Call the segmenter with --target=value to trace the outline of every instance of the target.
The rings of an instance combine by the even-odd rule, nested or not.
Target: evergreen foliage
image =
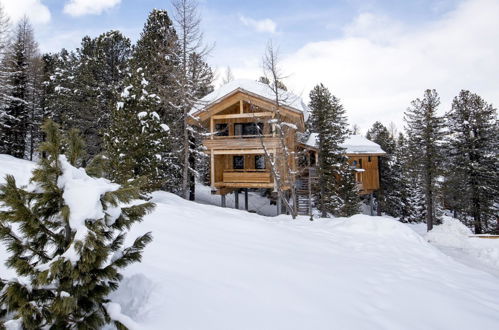
[[[106,172],[110,179],[121,184],[125,184],[131,180],[135,180],[143,177],[145,182],[142,187],[143,191],[151,191],[161,189],[173,190],[169,178],[180,171],[172,156],[169,135],[169,127],[161,122],[159,115],[155,111],[157,104],[161,102],[158,96],[149,92],[150,83],[146,80],[143,71],[139,69],[130,74],[129,83],[122,94],[117,106],[112,112],[111,125],[105,136],[105,155],[107,159]]]
[[[172,165],[172,170],[168,175],[169,191],[177,193],[181,192],[183,160],[183,138],[184,134],[183,113],[180,98],[180,89],[181,65],[178,35],[166,10],[160,10],[154,9],[149,15],[133,53],[131,61],[131,72],[140,70],[145,80],[149,82],[148,93],[159,97],[159,101],[149,105],[148,112],[158,114],[161,122],[170,128],[170,134],[166,137],[167,141],[165,152],[169,154],[168,158]]]
[[[345,150],[340,145],[345,139],[348,134],[348,126],[344,108],[336,97],[332,95],[324,85],[321,84],[314,87],[310,94],[311,121],[316,133],[318,133],[319,159],[319,184],[320,190],[318,194],[316,204],[323,217],[327,216],[331,214],[335,216],[348,216],[357,213],[359,209],[359,202],[358,191],[352,170],[348,164],[348,160],[345,154]]]
[[[396,156],[394,170],[400,169],[399,173],[394,171],[394,175],[398,174],[398,193],[400,201],[399,212],[399,217],[402,222],[422,222],[426,217],[426,212],[422,179],[415,158],[419,156],[417,150],[418,146],[413,144],[400,132],[397,142]]]
[[[396,144],[395,140],[384,125],[377,121],[373,125],[368,131],[366,135],[366,138],[380,145],[381,148],[386,152],[385,156],[379,158],[378,163],[380,182],[380,188],[376,193],[376,197],[378,205],[378,215],[381,215],[382,211],[394,217],[400,216],[398,210],[400,201],[398,196],[399,184],[399,178],[394,167],[395,165],[395,154]]]
[[[150,233],[138,237],[131,246],[124,247],[125,238],[129,228],[153,208],[153,204],[146,202],[138,204],[130,202],[140,197],[139,189],[130,185],[119,186],[104,179],[90,178],[82,168],[76,168],[84,147],[76,130],[63,138],[55,122],[47,121],[43,128],[46,138],[40,149],[47,157],[40,160],[28,187],[18,187],[13,176],[7,176],[5,184],[0,186],[0,239],[6,244],[8,253],[7,266],[17,271],[18,279],[10,280],[0,279],[0,325],[7,319],[18,320],[24,329],[48,328],[53,329],[97,329],[112,321],[106,310],[107,296],[117,288],[122,277],[119,270],[132,263],[140,261],[143,248],[151,241]],[[96,204],[89,207],[81,207],[81,195],[86,199],[84,205]],[[113,322],[120,328],[125,328],[117,321]]]
[[[88,144],[87,149],[88,156],[92,157],[102,151],[102,144],[103,132],[108,129],[111,112],[114,108],[118,98],[123,89],[123,84],[128,63],[131,52],[131,45],[130,40],[117,31],[110,31],[92,39],[88,37],[83,38],[81,46],[77,51],[77,58],[78,64],[76,68],[72,97],[74,103],[71,108],[64,109],[71,112],[71,119],[68,126],[79,128]]]
[[[37,101],[35,88],[37,83],[38,69],[34,66],[38,55],[37,45],[34,39],[33,30],[26,16],[18,22],[14,34],[14,39],[7,49],[5,57],[3,59],[3,65],[8,88],[4,89],[4,109],[0,121],[0,141],[2,146],[0,151],[20,158],[24,158],[28,149],[27,140],[31,138],[30,133],[35,134],[34,129],[35,123],[30,127],[31,119],[35,120],[38,119],[40,110]]]
[[[464,89],[454,98],[451,109],[446,116],[449,133],[446,137],[449,172],[446,182],[447,191],[446,198],[449,207],[455,210],[459,218],[466,223],[468,217],[472,219],[474,229],[477,234],[498,230],[497,216],[499,201],[499,178],[498,171],[499,165],[498,146],[499,128],[497,118],[497,110],[487,103],[481,97]]]
[[[426,220],[428,230],[433,229],[433,224],[438,221],[438,184],[437,179],[442,172],[442,145],[444,122],[443,118],[437,115],[437,109],[440,103],[439,96],[435,90],[426,90],[423,99],[417,99],[411,102],[411,106],[405,113],[404,119],[407,125],[406,129],[408,138],[408,143],[412,157],[411,162],[414,167],[413,174],[422,179],[421,181],[424,193]]]

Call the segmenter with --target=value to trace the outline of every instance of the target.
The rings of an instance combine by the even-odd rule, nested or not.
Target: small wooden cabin
[[[379,174],[379,170],[378,166],[380,157],[386,154],[379,145],[360,135],[350,135],[345,141],[341,146],[341,147],[345,148],[349,163],[356,172],[356,179],[359,189],[361,195],[369,194],[372,193],[380,188]],[[312,133],[303,145],[311,150],[313,155],[317,155],[318,148],[317,145],[317,133]]]
[[[316,157],[315,137],[311,137],[307,143],[300,143],[299,136],[305,129],[305,121],[308,115],[308,108],[299,97],[283,90],[280,97],[286,100],[285,104],[277,107],[274,94],[268,85],[250,80],[234,80],[204,97],[198,106],[191,110],[189,123],[205,127],[209,132],[203,142],[210,159],[210,183],[213,193],[222,195],[222,206],[225,206],[225,194],[243,189],[246,193],[246,208],[247,206],[247,189],[256,188],[275,189],[275,185],[265,151],[273,158],[282,155],[283,145],[278,137],[272,120],[278,114],[280,120],[291,124],[285,139],[285,147],[289,150],[294,151],[287,161],[288,166],[296,173],[306,173],[310,175],[311,171],[303,171],[297,154],[305,152]],[[363,142],[365,151],[360,145],[348,147],[347,150],[351,164],[358,168],[358,182],[364,195],[379,188],[378,157],[384,153],[376,144],[365,139],[360,142],[359,137],[353,137],[351,143]],[[304,183],[299,174],[287,181],[297,186]],[[365,149],[365,145],[371,145],[370,149]],[[236,205],[238,205],[238,194],[236,194]],[[309,162],[306,167],[315,166]],[[378,149],[372,148],[374,144]]]

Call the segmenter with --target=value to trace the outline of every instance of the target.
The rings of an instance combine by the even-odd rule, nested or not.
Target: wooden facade
[[[304,113],[297,109],[286,106],[277,107],[275,102],[270,99],[243,89],[238,88],[192,113],[191,123],[205,127],[209,132],[203,143],[210,158],[210,179],[212,191],[222,195],[241,188],[260,188],[275,189],[275,185],[271,171],[268,156],[275,160],[283,155],[282,149],[284,145],[292,154],[287,161],[287,165],[293,172],[298,174],[286,181],[294,185],[301,172],[300,166],[311,167],[317,165],[317,150],[313,147],[297,142],[297,132],[304,132]],[[357,169],[356,175],[360,190],[362,194],[368,194],[379,188],[378,155],[370,154],[348,154],[350,164]],[[292,123],[286,131],[284,144],[277,135],[273,120],[278,116],[282,122]],[[314,157],[314,161],[300,164],[299,156],[305,153],[310,157]]]
[[[277,108],[274,102],[243,90],[237,90],[194,114],[191,123],[201,125],[209,129],[209,135],[203,142],[207,153],[210,157],[210,180],[212,189],[217,193],[224,194],[240,188],[274,188],[275,186],[268,158],[265,153],[274,159],[282,155],[283,144],[277,135],[272,119],[279,115],[281,120],[295,124],[297,130],[304,130],[303,112],[287,107]],[[285,145],[289,150],[294,150],[296,146],[296,135],[295,128],[287,129]],[[290,157],[287,164],[291,169],[296,170],[296,163],[294,157]]]

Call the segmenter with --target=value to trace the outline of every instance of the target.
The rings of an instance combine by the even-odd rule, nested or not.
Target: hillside
[[[120,304],[122,313],[130,318],[125,320],[131,328],[146,329],[424,329],[491,329],[499,327],[499,278],[455,261],[430,244],[413,229],[392,219],[359,215],[348,218],[308,220],[304,217],[292,221],[288,216],[266,217],[242,211],[189,202],[169,193],[157,192],[152,195],[157,207],[141,224],[133,228],[129,239],[151,230],[155,239],[145,250],[143,261],[128,268],[120,288],[112,297],[113,302]],[[20,182],[26,183],[32,163],[0,154],[0,174],[13,173]],[[0,249],[0,277],[14,276],[3,267],[5,251]]]

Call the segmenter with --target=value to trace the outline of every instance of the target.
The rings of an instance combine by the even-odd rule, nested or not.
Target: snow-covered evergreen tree
[[[131,45],[130,40],[117,31],[109,31],[93,39],[87,37],[83,38],[81,46],[77,51],[78,64],[75,74],[73,96],[75,103],[72,108],[66,110],[72,113],[70,126],[79,127],[88,143],[87,152],[90,158],[102,151],[102,136],[109,126],[109,119],[123,87],[123,83],[131,52]]]
[[[431,230],[438,219],[437,210],[438,184],[437,179],[441,172],[442,149],[441,143],[442,143],[444,123],[443,118],[437,115],[437,109],[440,103],[439,96],[435,90],[426,90],[423,99],[415,99],[405,113],[404,119],[407,125],[406,129],[410,147],[414,155],[412,161],[415,168],[414,175],[420,175],[422,184],[424,190],[425,208],[427,228]]]
[[[201,178],[205,177],[209,170],[209,159],[206,153],[204,152],[205,148],[202,143],[205,131],[202,125],[194,126],[190,124],[187,128],[190,136],[189,145],[190,149],[189,156],[189,200],[195,200],[195,182],[196,178]],[[196,53],[191,53],[189,56],[188,77],[189,85],[192,89],[193,100],[196,101],[213,91],[212,81],[215,79],[212,71],[208,64],[203,60],[202,56]]]
[[[497,110],[491,105],[484,101],[481,97],[464,89],[453,101],[451,111],[446,115],[449,132],[446,139],[449,159],[449,177],[447,183],[459,190],[449,194],[448,199],[454,199],[455,204],[459,206],[459,213],[461,218],[472,217],[475,233],[480,234],[486,231],[497,230],[497,206],[499,202],[499,177],[498,173],[499,163],[498,149],[499,145],[499,127],[497,119]]]
[[[74,52],[69,52],[63,48],[60,52],[53,54],[45,54],[43,57],[44,66],[43,83],[43,90],[42,105],[44,117],[52,119],[57,123],[65,130],[68,130],[75,125],[77,114],[72,109],[78,108],[74,92],[76,88],[76,73],[79,62],[77,56]]]
[[[170,128],[167,145],[171,148],[168,153],[175,156],[169,158],[180,171],[175,170],[169,173],[168,182],[172,192],[181,193],[183,160],[182,152],[184,131],[183,116],[183,110],[180,104],[179,95],[181,68],[179,42],[176,30],[166,10],[153,9],[150,13],[135,47],[131,61],[132,70],[141,69],[145,78],[149,83],[148,93],[159,96],[160,101],[147,111],[159,113],[161,121]]]
[[[37,45],[34,39],[33,30],[28,19],[25,17],[20,20],[15,29],[14,33],[13,40],[7,49],[3,61],[3,65],[6,75],[7,84],[9,85],[6,95],[5,103],[0,128],[0,137],[3,143],[2,152],[10,154],[16,157],[22,158],[26,157],[27,146],[30,129],[31,118],[35,118],[34,113],[38,111],[38,98],[37,93],[34,89],[38,87],[35,82],[36,78],[35,61],[38,55]]]
[[[314,87],[310,94],[311,121],[313,127],[318,135],[319,161],[318,167],[319,179],[319,193],[317,198],[316,205],[324,218],[330,214],[337,216],[351,215],[357,213],[359,208],[359,201],[358,192],[352,170],[348,164],[348,160],[345,154],[345,149],[340,146],[344,141],[349,133],[347,119],[345,115],[345,111],[339,100],[329,92],[329,90],[322,84]]]
[[[3,322],[10,319],[24,329],[97,329],[112,321],[106,309],[109,294],[118,288],[121,278],[120,269],[132,263],[140,261],[143,248],[151,239],[150,233],[137,237],[131,246],[124,247],[124,242],[129,228],[154,207],[151,203],[130,203],[140,197],[139,189],[129,185],[121,186],[101,178],[97,179],[88,176],[84,169],[75,167],[83,146],[75,131],[64,138],[55,123],[49,121],[43,126],[46,137],[40,151],[46,154],[34,171],[28,187],[18,187],[13,176],[7,176],[5,184],[0,185],[0,238],[7,246],[8,257],[6,265],[17,272],[18,278],[12,280],[0,279],[0,328]],[[117,320],[114,325],[124,328]]]
[[[5,133],[8,128],[5,122],[8,116],[6,110],[11,91],[11,87],[5,59],[5,51],[8,45],[10,21],[1,3],[0,4],[0,153],[5,153],[7,147],[5,139]]]
[[[390,215],[395,217],[399,216],[397,210],[399,206],[398,188],[397,175],[394,168],[395,157],[394,154],[396,147],[396,142],[384,125],[377,121],[373,125],[368,131],[366,135],[366,138],[380,145],[382,149],[386,152],[385,156],[379,158],[379,163],[380,189],[376,192],[376,196],[378,207],[378,215],[381,215],[382,211]]]
[[[124,90],[116,108],[112,111],[111,125],[104,138],[105,152],[108,162],[106,173],[112,180],[121,184],[141,178],[145,181],[141,186],[143,191],[147,192],[159,189],[165,189],[170,190],[174,189],[168,180],[172,173],[179,170],[172,153],[169,137],[169,127],[161,121],[160,117],[156,111],[157,104],[161,102],[158,96],[149,92],[150,84],[145,78],[144,72],[140,68],[133,71],[127,79],[128,85]]]
[[[174,11],[173,17],[178,35],[178,58],[180,61],[180,67],[178,81],[180,84],[178,91],[178,102],[181,112],[181,134],[180,136],[182,144],[181,162],[182,166],[182,177],[181,192],[184,198],[194,199],[194,186],[192,168],[192,161],[196,159],[195,155],[197,154],[196,146],[192,143],[195,139],[193,129],[189,123],[189,112],[197,102],[200,95],[199,91],[206,87],[211,88],[211,81],[205,79],[214,79],[211,73],[203,80],[197,79],[198,74],[193,75],[192,67],[196,67],[205,71],[210,68],[205,62],[205,58],[210,49],[203,45],[203,34],[201,30],[201,20],[198,10],[198,4],[197,0],[172,0]]]

